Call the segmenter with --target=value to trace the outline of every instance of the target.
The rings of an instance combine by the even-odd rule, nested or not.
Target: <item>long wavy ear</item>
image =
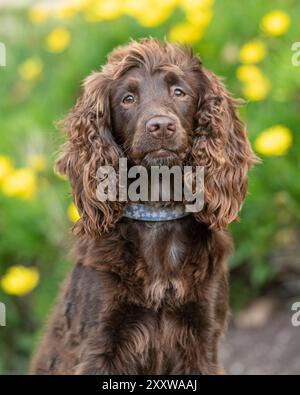
[[[198,109],[196,117],[197,126],[195,131],[192,152],[192,157],[195,164],[204,167],[204,186],[205,190],[204,207],[202,211],[195,214],[196,220],[206,223],[213,229],[226,229],[229,223],[238,219],[238,213],[247,192],[247,174],[250,167],[259,160],[252,151],[244,126],[238,117],[236,109],[236,104],[230,96],[221,82],[214,74],[206,70],[200,64],[201,78]]]
[[[76,104],[63,122],[64,127],[67,133],[67,142],[64,147],[62,156],[56,161],[55,169],[60,173],[67,176],[71,184],[74,202],[78,209],[81,218],[75,225],[75,232],[83,234],[96,235],[109,230],[122,214],[122,203],[117,202],[99,201],[96,196],[97,184],[96,172],[100,165],[111,165],[117,172],[119,159],[122,154],[120,149],[114,140],[111,130],[109,95],[110,82],[103,72],[96,72],[87,77],[83,84],[84,90],[82,95],[78,100]]]

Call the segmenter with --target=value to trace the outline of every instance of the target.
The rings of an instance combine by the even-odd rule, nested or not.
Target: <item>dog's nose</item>
[[[175,133],[176,129],[176,125],[174,121],[170,118],[166,116],[156,116],[147,121],[146,126],[146,132],[150,133],[153,137],[158,139],[165,138],[169,138]]]

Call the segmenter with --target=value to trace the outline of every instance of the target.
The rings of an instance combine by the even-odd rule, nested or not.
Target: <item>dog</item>
[[[76,239],[76,264],[64,284],[57,303],[31,364],[31,374],[202,374],[221,374],[223,369],[218,359],[218,347],[226,326],[228,314],[228,278],[226,261],[233,250],[233,242],[227,231],[228,224],[238,219],[239,211],[247,192],[247,175],[250,167],[258,160],[252,150],[244,127],[237,114],[237,106],[218,77],[203,67],[201,60],[188,47],[149,38],[131,42],[112,51],[105,66],[85,79],[82,94],[63,123],[68,137],[62,153],[56,164],[56,169],[70,180],[74,201],[81,216],[74,228]],[[146,221],[125,214],[131,203],[127,201],[99,201],[96,196],[97,184],[97,169],[108,164],[117,170],[119,158],[127,158],[130,164],[150,168],[157,165],[204,166],[204,204],[201,211],[165,220]],[[171,210],[175,202],[155,203],[157,211]],[[151,210],[151,203],[139,203],[144,211]]]

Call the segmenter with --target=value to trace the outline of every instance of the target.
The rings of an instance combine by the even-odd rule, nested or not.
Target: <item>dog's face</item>
[[[253,153],[242,123],[238,117],[235,103],[221,82],[214,74],[203,67],[199,58],[188,48],[152,39],[145,39],[118,48],[109,55],[108,62],[101,71],[91,74],[84,82],[84,91],[65,121],[68,139],[63,155],[58,161],[56,167],[60,173],[67,175],[71,183],[74,200],[81,217],[76,226],[77,230],[86,235],[95,235],[108,230],[121,218],[126,202],[114,201],[99,201],[96,196],[97,184],[97,169],[104,165],[110,165],[118,172],[120,158],[126,157],[134,164],[142,164],[146,166],[182,164],[204,167],[204,206],[201,211],[193,214],[196,219],[214,229],[226,229],[229,223],[238,218],[238,213],[247,191],[247,174],[250,167],[257,159]]]
[[[192,134],[195,122],[195,115],[197,110],[198,94],[196,75],[191,74],[181,76],[171,64],[168,70],[158,70],[150,74],[146,69],[134,67],[111,85],[110,100],[112,119],[112,129],[118,143],[123,147],[128,157],[134,163],[147,166],[156,165],[167,165],[180,164],[185,158],[192,140]]]

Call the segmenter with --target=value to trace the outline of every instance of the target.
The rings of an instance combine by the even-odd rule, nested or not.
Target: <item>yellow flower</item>
[[[259,101],[264,100],[267,96],[270,90],[270,83],[268,79],[264,76],[262,76],[262,77],[252,81],[246,82],[243,89],[243,93],[246,98],[252,101]]]
[[[168,18],[170,14],[169,10],[152,9],[150,12],[150,10],[146,13],[138,17],[137,18],[137,19],[141,26],[150,27],[152,27],[157,26],[161,24]]]
[[[257,151],[258,152],[265,155],[270,155],[268,156],[274,155],[278,156],[286,154],[292,143],[292,134],[290,130],[286,126],[282,125],[276,125],[272,127],[263,131],[256,139],[254,144]]]
[[[24,199],[28,199],[32,198],[35,194],[36,190],[36,178],[34,173],[32,169],[28,168],[23,168],[15,170],[8,175],[3,181],[2,185],[2,189],[3,193],[9,196],[16,196]]]
[[[39,273],[37,269],[32,267],[28,267],[17,265],[9,268],[6,273],[1,280],[1,285],[3,289],[6,293],[11,295],[22,296],[27,294],[31,292],[37,285],[39,281]]]
[[[254,40],[247,43],[241,48],[240,53],[240,59],[242,62],[247,64],[252,63],[257,63],[259,62],[265,57],[266,53],[266,49],[265,45],[262,41],[258,40]]]
[[[13,166],[11,161],[9,157],[0,155],[0,184],[13,170]]]
[[[137,17],[144,14],[145,12],[146,5],[148,4],[148,0],[146,0],[146,4],[144,1],[136,0],[124,0],[124,12],[127,14],[132,16]]]
[[[173,26],[170,31],[169,33],[169,37],[171,41],[182,43],[194,43],[200,40],[203,34],[203,30],[187,22],[183,22]]]
[[[103,0],[99,2],[98,3],[98,9],[99,13],[103,19],[112,20],[117,18],[122,14],[123,10],[123,0]]]
[[[142,1],[138,0],[125,0],[124,5],[124,13],[129,15],[135,17],[142,26],[151,27],[156,26],[164,22],[170,15],[177,3],[177,0],[146,0]]]
[[[201,10],[201,9],[195,12],[188,12],[186,13],[186,17],[187,21],[196,26],[199,28],[201,27],[204,28],[209,24],[211,20],[213,15],[212,10]]]
[[[200,10],[206,10],[210,8],[213,5],[214,1],[215,0],[179,0],[179,4],[182,9],[187,13],[192,13],[197,12]]]
[[[41,172],[45,170],[47,165],[47,163],[46,159],[43,155],[39,154],[31,155],[28,161],[29,164],[32,169],[38,172]]]
[[[86,0],[72,0],[68,2],[62,2],[62,4],[58,4],[55,10],[55,16],[60,19],[69,19],[74,17],[77,13],[85,8],[86,4]]]
[[[38,24],[40,24],[46,21],[49,15],[49,12],[44,6],[40,5],[35,5],[37,6],[33,6],[28,12],[27,16],[29,20],[33,23]]]
[[[20,65],[18,70],[19,74],[23,80],[32,80],[36,79],[41,75],[43,68],[43,64],[41,60],[41,59],[34,57],[30,58],[29,58]]]
[[[263,75],[261,71],[257,66],[251,65],[243,65],[237,68],[237,77],[240,81],[245,82],[250,82],[254,80],[260,79]]]
[[[243,89],[243,93],[246,98],[252,101],[259,101],[265,99],[268,94],[270,90],[271,86],[270,82],[266,76],[264,76],[260,69],[256,66],[252,65],[244,65],[237,68],[237,75],[238,79],[244,83]]]
[[[179,23],[172,27],[169,33],[170,40],[175,42],[192,44],[200,40],[203,36],[204,30],[210,22],[213,15],[211,7],[213,3],[213,0],[178,0],[178,4],[184,12],[186,16],[186,22]]]
[[[74,203],[73,202],[69,205],[68,210],[68,215],[69,219],[73,222],[77,222],[80,218],[80,216],[76,207]]]
[[[87,20],[91,22],[102,20],[113,20],[117,18],[122,15],[123,11],[123,0],[104,0],[98,1],[92,0],[87,3],[86,9],[86,13],[85,15]]]
[[[47,46],[48,51],[58,53],[64,51],[69,44],[70,40],[70,34],[68,30],[64,28],[56,28],[48,35],[46,40]]]
[[[270,35],[275,36],[279,36],[283,34],[289,29],[290,23],[290,19],[289,15],[285,12],[281,10],[274,10],[264,16],[261,22],[261,27],[263,31]]]

